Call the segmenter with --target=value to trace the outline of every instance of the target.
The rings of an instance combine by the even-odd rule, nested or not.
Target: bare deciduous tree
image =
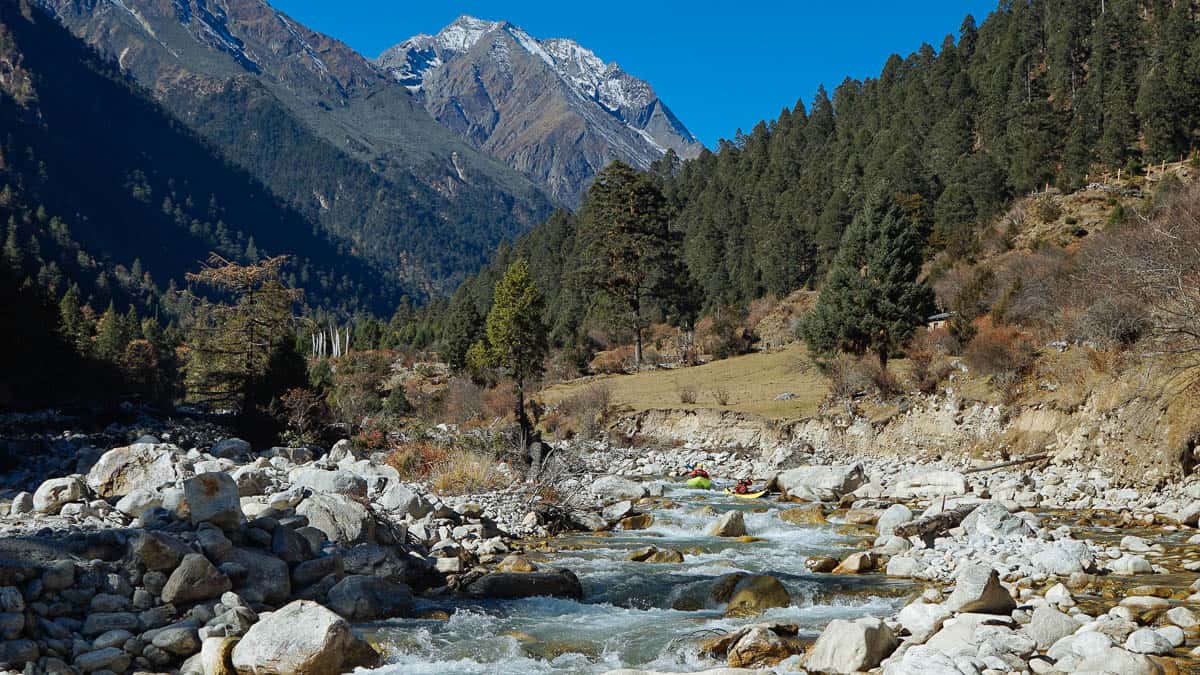
[[[1149,343],[1153,351],[1180,357],[1180,368],[1193,376],[1200,377],[1200,185],[1181,189],[1152,215],[1139,217],[1140,222],[1125,230],[1104,237],[1096,247],[1086,253],[1081,280],[1094,284],[1111,300],[1119,299],[1134,303],[1146,311]]]

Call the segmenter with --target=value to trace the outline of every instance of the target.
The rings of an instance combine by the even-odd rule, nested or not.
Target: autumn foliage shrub
[[[1027,336],[1014,327],[994,324],[988,317],[977,322],[977,333],[965,350],[964,359],[971,369],[983,375],[992,377],[994,383],[1003,388],[1011,387],[1033,362],[1036,355],[1036,348]]]
[[[404,480],[421,480],[427,477],[437,464],[445,461],[448,456],[447,448],[439,444],[427,441],[416,441],[402,444],[394,448],[387,458],[386,463],[397,471]]]
[[[960,349],[959,344],[947,328],[919,329],[904,350],[910,366],[909,375],[910,383],[914,389],[923,393],[932,393],[953,369],[949,357]]]

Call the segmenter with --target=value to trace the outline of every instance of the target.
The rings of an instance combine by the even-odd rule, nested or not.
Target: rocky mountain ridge
[[[646,82],[626,73],[616,62],[606,63],[590,50],[570,39],[538,39],[507,21],[487,21],[464,15],[435,35],[419,34],[385,51],[375,62],[422,101],[434,118],[481,149],[549,187],[556,199],[576,205],[591,177],[611,161],[620,160],[644,169],[671,149],[684,160],[698,155],[703,147]]]
[[[452,287],[463,274],[476,268],[501,241],[520,233],[548,214],[552,205],[544,192],[523,176],[474,149],[431,119],[409,92],[344,43],[307,28],[262,0],[37,0],[56,20],[151,92],[156,100],[213,144],[230,161],[251,173],[279,196],[363,256],[392,269],[409,282],[431,292]]]

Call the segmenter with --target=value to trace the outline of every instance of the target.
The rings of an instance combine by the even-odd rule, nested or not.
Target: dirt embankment
[[[1122,484],[1151,487],[1184,477],[1196,468],[1200,446],[1200,394],[1195,386],[1184,386],[1157,365],[1142,365],[1088,381],[1086,390],[1070,396],[1050,396],[1041,388],[1012,404],[971,400],[952,391],[933,396],[913,396],[896,405],[834,405],[813,416],[797,420],[778,420],[744,412],[714,409],[654,409],[628,413],[618,418],[612,428],[623,434],[669,444],[717,448],[745,448],[767,453],[782,447],[811,446],[818,454],[900,456],[912,459],[957,459],[987,463],[1047,452],[1055,461],[1100,469]]]

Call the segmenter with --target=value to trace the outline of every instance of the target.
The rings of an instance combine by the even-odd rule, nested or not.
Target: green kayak
[[[700,476],[697,476],[686,481],[686,487],[698,489],[710,489],[712,485],[711,479]]]

